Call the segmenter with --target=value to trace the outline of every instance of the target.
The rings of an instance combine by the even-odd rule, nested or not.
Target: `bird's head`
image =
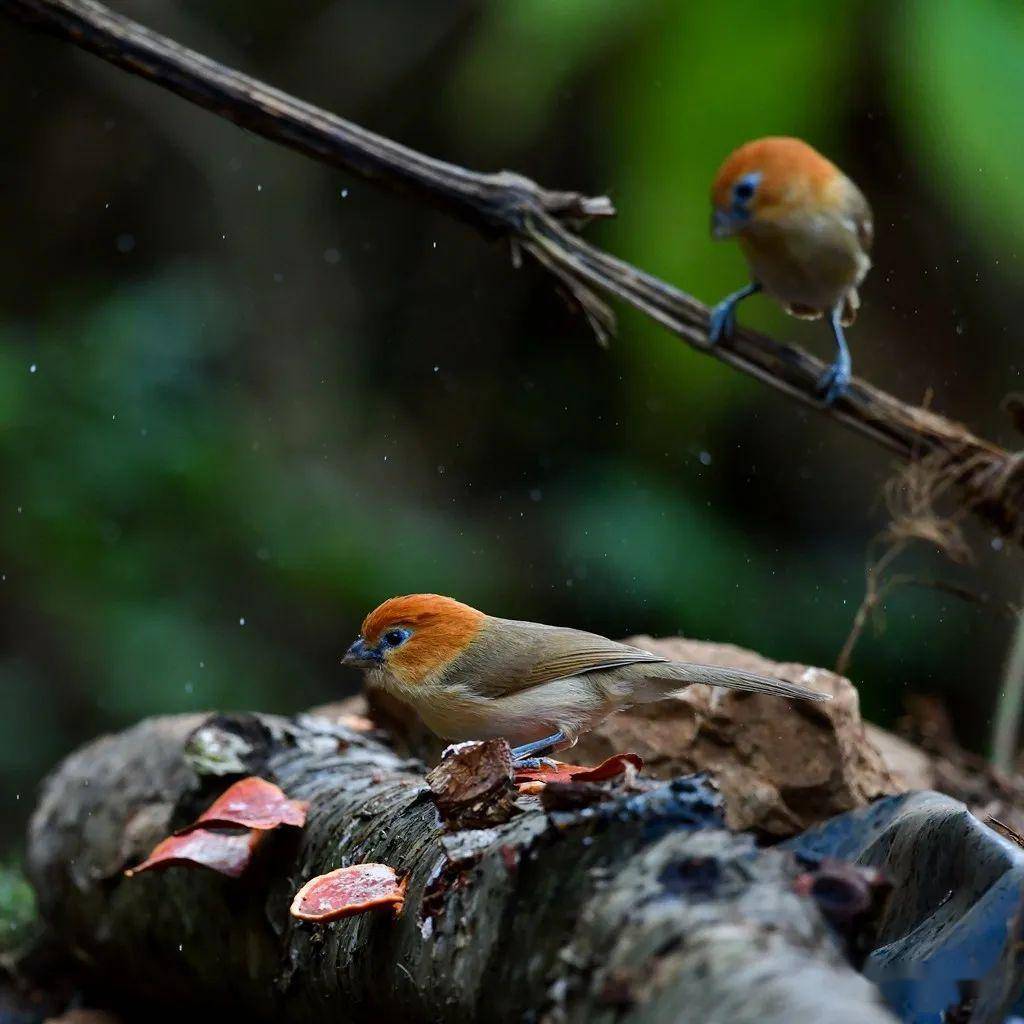
[[[711,190],[712,214],[711,232],[715,239],[729,238],[785,218],[804,207],[823,201],[832,185],[842,177],[838,168],[804,141],[788,137],[769,137],[746,143],[729,155],[719,169]]]
[[[342,662],[368,671],[376,681],[385,684],[390,680],[402,688],[419,686],[445,668],[470,645],[486,619],[484,614],[469,606],[448,597],[431,594],[416,594],[390,598],[373,610],[364,620],[360,634],[345,654]]]

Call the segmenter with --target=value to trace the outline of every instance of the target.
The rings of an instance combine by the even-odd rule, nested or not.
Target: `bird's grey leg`
[[[554,762],[549,758],[540,755],[554,752],[569,742],[568,737],[560,730],[548,736],[513,748],[512,753],[515,768],[535,768],[543,764],[554,767]]]
[[[838,349],[836,359],[819,381],[818,387],[825,405],[830,406],[844,393],[851,379],[852,368],[850,356],[841,322],[842,302],[831,310],[829,319]]]
[[[713,345],[721,339],[730,337],[734,331],[736,319],[735,310],[737,305],[744,299],[761,291],[763,286],[758,282],[754,281],[748,285],[728,295],[711,309],[708,330],[708,342]]]

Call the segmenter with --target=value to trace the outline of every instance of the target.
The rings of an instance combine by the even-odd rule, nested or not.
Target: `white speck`
[[[452,744],[444,748],[441,755],[442,759],[447,758],[481,745],[481,741],[475,740],[469,740]]]
[[[205,662],[201,660],[199,663],[200,670],[205,668]]]
[[[19,515],[22,514],[23,510],[22,506],[18,506],[17,508],[17,512]]]
[[[227,236],[226,233],[224,234],[222,234],[222,240],[226,240]]]
[[[712,457],[710,453],[706,451],[701,451],[699,455],[699,461],[705,466],[711,465],[712,461]]]
[[[107,201],[104,205],[104,209],[109,209],[110,207],[110,203],[108,202]]]
[[[116,248],[120,253],[125,254],[132,252],[136,246],[136,241],[134,236],[129,233],[119,234],[116,240]]]
[[[246,625],[246,619],[244,616],[239,618],[239,625],[243,627]]]
[[[178,949],[179,952],[183,952],[183,944],[179,944]]]
[[[349,194],[349,190],[347,188],[343,188],[340,192],[341,199],[347,198]]]
[[[388,459],[388,455],[385,454],[383,457],[383,461],[386,462]]]
[[[437,243],[435,240],[432,244],[432,248],[436,250],[437,248]]]
[[[1000,551],[1004,548],[1004,543],[1003,539],[999,537],[994,537],[991,542],[991,546],[994,551]]]
[[[263,186],[260,184],[258,184],[257,187],[257,192],[261,192]]]
[[[34,363],[30,365],[29,370],[30,374],[35,374],[37,371],[37,364]]]
[[[440,372],[439,371],[439,366],[437,365],[436,364],[433,368],[433,372],[436,373]]]

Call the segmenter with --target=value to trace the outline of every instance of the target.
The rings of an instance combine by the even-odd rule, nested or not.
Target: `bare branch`
[[[510,172],[483,174],[425,156],[215,62],[89,0],[0,0],[0,11],[60,37],[271,140],[441,208],[490,235],[508,238],[517,252],[526,252],[556,277],[603,340],[613,325],[612,313],[595,292],[616,297],[651,317],[685,342],[805,404],[820,409],[816,386],[825,364],[804,351],[748,330],[739,330],[732,339],[712,347],[707,342],[708,309],[689,294],[584,242],[572,229],[592,218],[611,216],[615,212],[609,198],[546,190],[527,178]],[[961,510],[971,511],[994,531],[1024,542],[1024,456],[974,435],[962,425],[923,408],[908,405],[857,378],[826,415],[873,440],[908,462],[923,464],[936,480],[935,493],[952,491]]]

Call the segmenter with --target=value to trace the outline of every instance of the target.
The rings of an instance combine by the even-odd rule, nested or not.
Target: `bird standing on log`
[[[715,239],[737,238],[751,271],[751,284],[727,296],[711,310],[708,338],[712,344],[733,333],[736,305],[745,298],[763,290],[793,316],[809,319],[828,318],[838,349],[836,360],[818,383],[824,402],[829,406],[845,391],[851,376],[851,363],[843,329],[854,321],[859,303],[858,288],[871,266],[868,254],[873,240],[872,214],[867,201],[856,185],[831,162],[806,143],[796,138],[768,137],[746,143],[731,154],[720,167],[712,188],[712,234]]]
[[[360,634],[342,660],[365,670],[368,688],[377,687],[413,708],[435,734],[449,741],[503,737],[514,745],[513,754],[519,761],[575,744],[578,736],[615,711],[634,705],[659,700],[695,682],[818,702],[831,697],[800,685],[736,669],[675,661],[584,631],[492,617],[453,599],[431,593],[390,598],[365,617]]]

